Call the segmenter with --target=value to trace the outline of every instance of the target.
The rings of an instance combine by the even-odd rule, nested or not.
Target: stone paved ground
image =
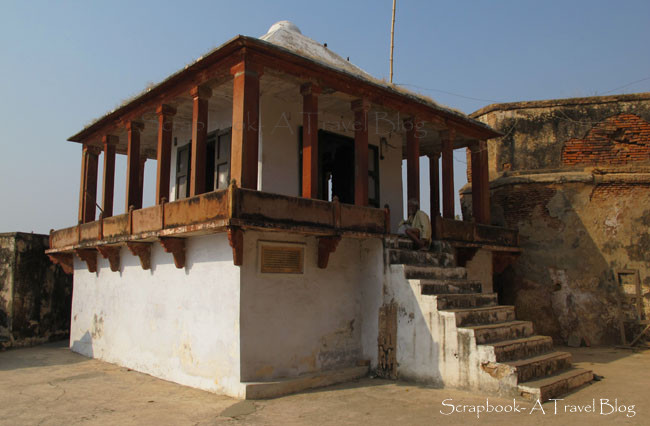
[[[530,414],[533,405],[519,402],[522,413],[481,414],[477,420],[476,413],[455,413],[444,416],[452,409],[441,404],[450,397],[455,405],[485,406],[487,396],[456,390],[434,389],[411,384],[367,378],[351,383],[267,401],[240,401],[181,386],[110,364],[88,359],[70,352],[65,345],[58,343],[0,353],[0,425],[118,424],[123,425],[206,425],[227,423],[258,424],[363,424],[367,425],[398,424],[533,424],[537,425],[568,424],[608,425],[613,424],[650,425],[650,351],[635,352],[609,348],[590,348],[570,349],[579,366],[591,368],[605,379],[581,389],[558,402],[558,413],[554,415],[554,404],[548,403]],[[600,398],[618,401],[618,407],[634,405],[635,417],[627,417],[625,413],[600,415]],[[564,413],[565,407],[591,405],[595,398],[597,413]],[[512,400],[489,397],[491,406],[512,406]],[[605,405],[605,413],[612,410]]]

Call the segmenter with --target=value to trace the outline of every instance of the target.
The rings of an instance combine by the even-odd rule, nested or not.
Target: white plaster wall
[[[384,303],[397,303],[397,337],[396,354],[398,366],[397,373],[399,378],[432,384],[439,386],[443,384],[443,373],[439,370],[443,353],[444,331],[446,325],[452,325],[438,318],[435,298],[421,296],[420,287],[418,281],[405,279],[403,265],[390,265],[387,270],[384,294]]]
[[[360,240],[360,261],[357,267],[359,273],[361,320],[361,344],[362,356],[363,360],[369,360],[373,369],[377,367],[378,355],[378,334],[379,310],[383,303],[383,290],[385,265],[383,253],[383,243],[381,239]]]
[[[240,385],[240,352],[239,335],[240,269],[233,265],[232,252],[225,234],[186,238],[186,268],[178,269],[174,266],[172,255],[164,252],[159,244],[152,244],[151,270],[142,270],[138,259],[125,248],[121,249],[121,271],[112,273],[107,261],[98,255],[98,273],[89,273],[85,264],[75,257],[75,263],[70,346],[73,351],[185,385],[243,398],[243,390]]]
[[[375,266],[382,263],[381,241],[369,242],[346,238],[341,240],[335,252],[330,255],[328,267],[324,269],[317,268],[317,238],[298,235],[245,231],[244,257],[241,275],[241,363],[242,381],[253,381],[283,377],[291,377],[312,372],[354,366],[359,359],[370,359],[372,350],[363,344],[372,340],[376,359],[376,326],[378,311],[377,299],[381,290],[381,276]],[[260,241],[293,242],[304,244],[305,250],[304,274],[263,274],[259,272],[258,249]],[[372,275],[362,276],[362,271],[375,270]],[[376,291],[369,302],[364,295],[371,292]]]

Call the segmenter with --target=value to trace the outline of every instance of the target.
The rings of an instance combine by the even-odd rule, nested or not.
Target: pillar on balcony
[[[233,76],[233,106],[232,129],[231,160],[231,179],[235,179],[240,188],[257,189],[258,177],[259,121],[259,95],[261,70],[245,59],[230,69]]]
[[[416,119],[411,118],[404,121],[404,127],[406,131],[407,169],[407,194],[408,200],[414,199],[418,201],[418,205],[420,200],[419,161],[419,139],[417,138]]]
[[[147,159],[144,152],[142,152],[140,158],[139,176],[138,185],[138,191],[140,203],[140,207],[144,206],[143,205],[144,195],[144,182],[145,166]]]
[[[453,156],[453,148],[455,136],[455,129],[448,129],[450,130],[441,132],[442,146],[442,186],[443,210],[442,214],[444,218],[453,219],[455,218],[454,183]]]
[[[81,168],[80,191],[79,213],[78,217],[79,223],[85,223],[95,221],[96,198],[97,188],[98,160],[100,149],[95,147],[84,144],[82,150],[82,163]]]
[[[440,194],[439,171],[439,165],[440,153],[436,153],[428,156],[429,160],[429,168],[430,190],[430,210],[432,218],[436,216],[440,216]]]
[[[143,123],[135,121],[131,121],[126,124],[127,134],[127,167],[126,190],[126,202],[125,211],[128,212],[130,205],[137,209],[142,208],[142,194],[140,188],[140,133],[144,127]]]
[[[321,92],[320,87],[311,83],[306,83],[301,86],[301,93],[303,97],[303,113],[302,148],[302,182],[301,195],[305,198],[318,198],[318,96]]]
[[[206,192],[205,184],[206,184],[207,129],[208,123],[208,99],[212,96],[212,92],[210,88],[206,86],[196,86],[189,91],[193,99],[192,134],[190,184],[190,196],[194,196]]]
[[[175,108],[164,104],[157,108],[158,122],[157,157],[156,194],[155,204],[161,204],[163,199],[169,200],[170,177],[171,163],[171,154],[173,123],[173,117],[176,112]]]
[[[490,196],[488,165],[488,154],[486,141],[479,141],[470,146],[471,154],[472,188],[472,204],[473,216],[476,223],[483,224],[490,224],[490,204],[489,200]]]
[[[118,136],[112,135],[105,135],[102,140],[104,153],[103,174],[102,201],[102,217],[105,218],[113,216],[114,188],[115,164],[116,146],[119,140]]]
[[[354,112],[355,148],[355,205],[364,206],[368,206],[368,185],[369,181],[368,172],[369,151],[368,144],[368,112],[371,104],[365,99],[359,99],[352,102],[351,107]]]

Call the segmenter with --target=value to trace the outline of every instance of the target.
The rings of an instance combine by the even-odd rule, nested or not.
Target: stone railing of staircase
[[[390,267],[390,280],[386,290],[385,303],[398,303],[396,347],[397,376],[436,383],[440,385],[469,389],[506,396],[517,396],[532,400],[547,400],[566,393],[591,381],[593,377],[592,371],[572,367],[571,354],[554,350],[551,337],[536,335],[531,322],[517,320],[514,306],[499,305],[495,293],[484,293],[480,282],[467,279],[467,269],[455,265],[454,249],[449,242],[435,241],[430,252],[415,251],[408,240],[387,237],[385,245],[386,256]]]

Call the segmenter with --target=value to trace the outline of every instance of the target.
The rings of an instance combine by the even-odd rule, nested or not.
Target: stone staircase
[[[416,251],[408,239],[390,237],[385,240],[386,263],[390,266],[392,279],[387,295],[392,298],[392,303],[403,304],[402,313],[409,318],[398,319],[397,340],[403,344],[397,346],[398,377],[402,363],[408,372],[411,360],[435,360],[438,366],[430,366],[439,370],[439,384],[496,393],[506,396],[516,396],[531,400],[555,398],[589,382],[594,378],[591,371],[572,367],[571,354],[554,350],[552,337],[535,335],[532,322],[517,320],[514,306],[499,305],[496,293],[483,293],[481,283],[467,279],[466,268],[455,266],[454,249],[445,242],[433,241],[430,251]],[[425,346],[430,351],[438,350],[438,354],[422,355],[425,348],[420,340],[428,338],[427,332],[437,344]],[[405,300],[407,285],[414,292],[415,302]],[[432,381],[437,381],[434,373],[430,373]],[[400,350],[407,352],[400,358]]]

